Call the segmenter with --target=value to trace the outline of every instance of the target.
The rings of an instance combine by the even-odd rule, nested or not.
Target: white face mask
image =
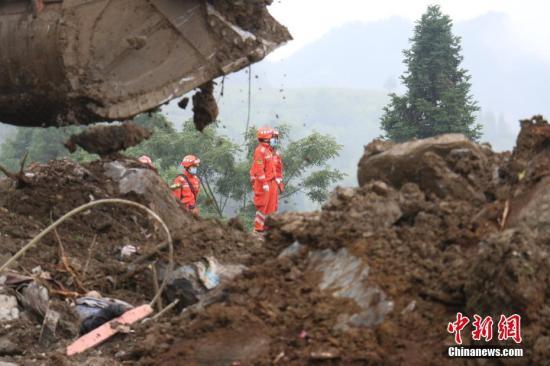
[[[188,170],[190,174],[195,175],[197,174],[197,169],[198,171],[197,167],[190,167],[189,170]]]
[[[272,147],[276,147],[278,144],[278,139],[274,138],[271,138],[270,141],[270,146]]]

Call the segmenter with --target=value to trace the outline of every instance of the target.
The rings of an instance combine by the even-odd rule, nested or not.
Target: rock
[[[6,336],[0,338],[0,356],[9,356],[18,355],[23,353],[23,351],[18,344],[15,343]]]
[[[441,197],[449,195],[456,198],[474,199],[480,201],[484,200],[483,191],[475,182],[471,175],[483,172],[488,163],[487,158],[480,147],[461,134],[448,134],[431,138],[398,144],[383,148],[367,146],[365,153],[359,163],[358,176],[359,185],[363,186],[372,181],[381,180],[399,189],[408,182],[417,183],[425,193],[434,193]],[[373,154],[373,150],[382,152]]]
[[[287,257],[293,257],[298,254],[301,250],[305,248],[305,246],[296,240],[294,243],[285,249],[279,254],[278,258],[281,259]]]
[[[532,319],[545,303],[545,291],[550,279],[550,256],[544,245],[538,244],[536,234],[530,230],[509,229],[492,236],[486,241],[479,244],[478,252],[475,256],[464,289],[467,301],[466,305],[469,313],[486,314],[510,314],[517,313]]]
[[[191,223],[191,215],[184,215],[174,214],[174,212],[185,211],[183,207],[171,194],[168,186],[155,172],[149,169],[131,167],[127,161],[121,160],[102,163],[106,175],[119,185],[120,194],[129,196],[132,200],[136,201],[135,197],[138,197],[137,201],[142,203],[158,214],[165,222],[173,234]]]
[[[19,366],[18,364],[10,362],[2,361],[0,359],[0,366]]]
[[[19,311],[16,297],[11,295],[0,294],[0,322],[9,321],[15,320],[19,318]]]
[[[320,290],[329,291],[336,297],[353,299],[361,311],[354,313],[341,313],[336,328],[342,330],[346,330],[350,327],[373,327],[381,323],[389,313],[393,310],[394,304],[379,287],[366,284],[369,273],[369,267],[360,259],[350,254],[347,249],[343,248],[337,252],[327,249],[327,250],[311,252],[308,257],[309,265],[309,271],[322,273],[319,285]]]
[[[102,125],[98,125],[90,128],[78,134],[71,136],[65,143],[65,147],[71,152],[75,152],[78,145],[88,152],[103,156],[107,156],[136,145],[149,138],[152,134],[152,132],[140,126],[133,123],[123,123],[125,124],[112,126]]]
[[[546,177],[537,183],[530,189],[526,190],[512,199],[510,207],[510,214],[508,218],[507,227],[510,228],[525,226],[532,230],[536,230],[540,235],[550,236],[550,177]]]
[[[48,309],[44,317],[44,318],[39,338],[39,343],[44,346],[46,346],[55,343],[57,339],[56,333],[61,315],[57,312],[51,309]]]

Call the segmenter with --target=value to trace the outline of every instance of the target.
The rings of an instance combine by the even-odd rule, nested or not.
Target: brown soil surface
[[[289,213],[269,218],[270,231],[265,243],[260,245],[237,228],[188,216],[178,205],[171,206],[166,188],[152,189],[160,184],[135,162],[121,159],[127,177],[137,173],[147,190],[132,189],[112,172],[113,162],[101,161],[82,167],[64,160],[34,167],[31,187],[16,190],[0,184],[9,194],[0,196],[0,230],[4,253],[10,255],[51,220],[83,202],[104,197],[126,197],[156,208],[175,234],[177,264],[187,264],[205,255],[213,255],[222,263],[246,264],[247,270],[232,282],[215,290],[210,303],[186,309],[182,314],[169,314],[152,323],[135,326],[135,334],[114,337],[107,343],[71,360],[61,354],[70,337],[60,337],[52,350],[31,343],[39,331],[23,322],[13,324],[15,334],[29,346],[20,358],[32,364],[78,365],[100,358],[112,364],[141,365],[473,365],[546,365],[549,358],[550,330],[550,292],[546,284],[550,281],[549,228],[550,182],[548,166],[550,126],[540,118],[524,121],[515,152],[496,154],[488,146],[473,144],[457,136],[423,141],[408,146],[375,142],[367,147],[359,171],[361,187],[337,189],[319,213]],[[105,206],[69,222],[58,231],[75,268],[85,262],[91,238],[97,234],[98,249],[91,258],[89,276],[81,276],[90,288],[138,305],[152,297],[151,277],[146,271],[118,284],[117,279],[128,266],[116,258],[122,244],[138,244],[143,253],[164,240],[159,230],[140,213],[130,209]],[[473,314],[498,316],[521,314],[524,358],[475,360],[446,358],[447,347],[453,344],[453,336],[445,330],[458,311],[472,318]],[[57,242],[49,236],[13,268],[25,272],[40,264],[69,289],[76,290],[68,275],[59,269]],[[418,156],[408,174],[390,173],[370,177],[363,169],[401,166],[411,150]],[[466,345],[473,344],[468,326],[462,333]],[[492,343],[515,347],[513,341]],[[292,244],[293,252],[284,250]],[[167,260],[164,252],[158,259]]]
[[[193,118],[194,124],[197,130],[202,132],[208,125],[216,121],[219,113],[219,109],[213,94],[214,90],[214,83],[211,81],[200,86],[200,90],[194,94],[192,99],[193,103],[193,110],[194,116]]]

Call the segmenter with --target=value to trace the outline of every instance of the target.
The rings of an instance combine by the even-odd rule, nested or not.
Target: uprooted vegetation
[[[320,212],[282,214],[269,219],[270,232],[264,244],[254,241],[233,222],[231,226],[190,216],[173,200],[163,181],[152,171],[131,160],[104,160],[81,166],[66,160],[31,167],[27,172],[31,185],[16,190],[8,179],[0,181],[0,227],[3,262],[46,225],[74,207],[94,199],[120,197],[143,203],[161,215],[175,238],[175,261],[179,267],[211,257],[224,264],[240,265],[237,277],[206,290],[206,281],[198,294],[194,283],[191,289],[174,286],[164,296],[165,305],[176,297],[189,302],[155,321],[136,325],[134,334],[119,336],[77,357],[64,356],[64,347],[78,336],[70,325],[76,321],[62,295],[50,292],[51,302],[67,321],[46,345],[37,342],[41,331],[20,302],[20,317],[3,324],[1,338],[21,345],[3,353],[10,361],[31,364],[81,365],[91,362],[148,365],[226,365],[230,364],[281,365],[384,365],[468,364],[467,359],[448,359],[445,354],[454,337],[445,330],[459,311],[466,315],[522,315],[523,359],[487,360],[487,364],[543,364],[550,359],[550,292],[546,285],[550,280],[550,259],[548,255],[550,183],[548,176],[550,125],[539,116],[523,122],[517,145],[512,153],[494,153],[488,145],[474,144],[460,135],[448,135],[401,144],[375,141],[368,145],[358,168],[359,188],[338,188]],[[150,301],[154,293],[149,267],[128,276],[137,258],[121,259],[120,249],[127,244],[139,246],[140,255],[151,251],[165,240],[159,228],[141,213],[124,207],[104,206],[70,220],[58,230],[70,266],[60,258],[58,239],[49,236],[10,269],[29,275],[39,266],[53,278],[48,284],[52,289],[76,292],[78,297],[90,290],[137,305]],[[142,263],[157,263],[161,275],[167,252],[161,251]],[[463,332],[464,345],[474,344],[468,327]],[[495,339],[491,343],[517,347],[512,341],[500,342]],[[190,302],[190,290],[198,295]]]

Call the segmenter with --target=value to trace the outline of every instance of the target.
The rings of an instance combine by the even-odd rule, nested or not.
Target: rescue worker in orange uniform
[[[254,194],[254,204],[256,208],[256,214],[254,222],[254,231],[262,234],[265,230],[265,220],[268,215],[276,211],[277,205],[277,184],[275,180],[275,168],[272,150],[270,144],[273,134],[273,129],[269,127],[262,127],[257,131],[257,136],[259,143],[255,150],[252,165],[250,171],[250,178]]]
[[[183,167],[183,173],[177,176],[170,187],[172,190],[172,194],[184,205],[186,209],[197,215],[200,213],[197,205],[197,198],[200,192],[200,181],[197,175],[198,168],[200,164],[200,159],[193,155],[186,155],[180,165]]]
[[[152,160],[149,156],[145,155],[143,155],[138,158],[138,160],[139,162],[145,165],[150,169],[156,172],[157,172],[157,170],[153,164]]]
[[[275,212],[278,212],[279,194],[284,193],[284,185],[283,181],[284,177],[284,169],[283,164],[282,157],[278,149],[279,143],[279,137],[280,135],[278,130],[274,129],[270,144],[273,153],[273,157],[275,170],[275,181],[277,185],[278,189],[276,191],[276,205]]]

